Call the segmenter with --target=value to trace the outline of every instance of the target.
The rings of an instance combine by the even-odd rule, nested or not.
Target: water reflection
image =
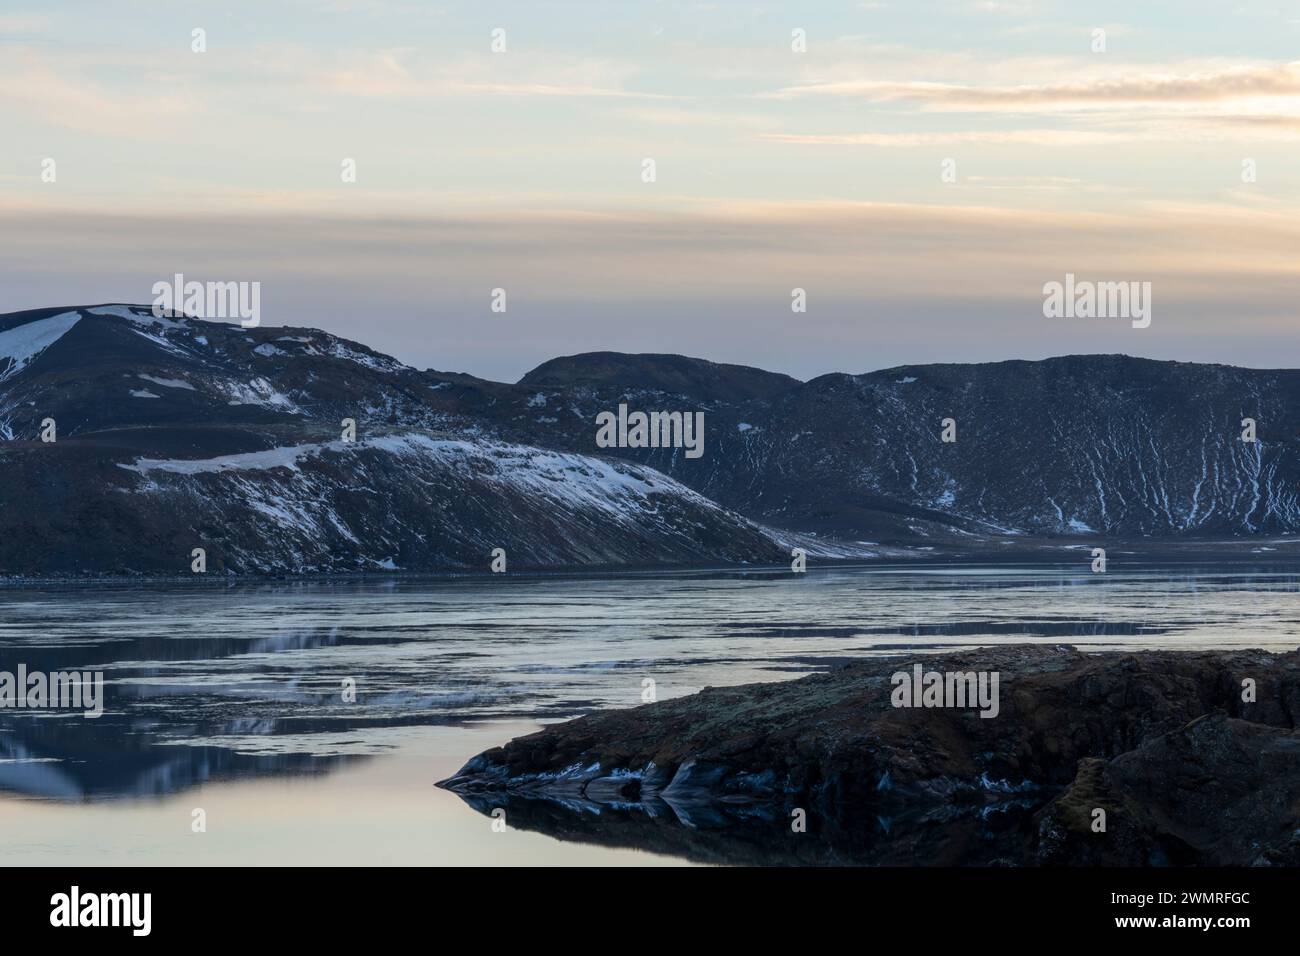
[[[190,747],[158,745],[135,728],[96,723],[90,728],[53,727],[54,719],[6,727],[0,738],[0,789],[24,796],[71,802],[157,796],[184,790],[212,780],[248,775],[324,773],[356,757],[318,756],[309,753],[248,755],[226,748],[203,745]]]
[[[1087,648],[1157,647],[1294,649],[1300,632],[1300,576],[1294,568],[1118,571],[1103,576],[1042,568],[838,569],[797,576],[775,572],[647,574],[612,577],[293,583],[222,588],[57,588],[0,591],[0,670],[103,670],[106,714],[90,721],[76,713],[0,711],[0,791],[67,802],[142,797],[183,790],[211,780],[244,776],[320,774],[390,750],[404,728],[460,728],[486,721],[542,722],[641,703],[642,679],[654,678],[660,699],[720,685],[794,677],[867,655],[944,650],[1005,641],[1063,641]],[[663,831],[663,818],[630,812],[624,821],[606,813],[600,826],[610,832]],[[530,820],[551,821],[552,808],[524,809]]]
[[[705,864],[755,866],[821,866],[854,865],[888,866],[1017,865],[1023,863],[1033,824],[1033,813],[1047,801],[1046,793],[1037,799],[1010,799],[991,804],[933,807],[923,811],[902,810],[890,816],[862,815],[827,819],[815,813],[806,817],[806,831],[794,832],[790,807],[762,805],[680,806],[661,800],[623,804],[598,804],[584,800],[556,800],[503,794],[485,795],[461,794],[462,801],[487,818],[495,810],[504,808],[509,825],[569,842],[662,854]]]

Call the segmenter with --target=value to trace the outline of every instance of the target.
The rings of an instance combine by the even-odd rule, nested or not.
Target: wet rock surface
[[[1300,652],[1116,652],[1085,654],[1066,646],[1021,645],[944,654],[870,659],[795,681],[707,689],[693,696],[572,720],[481,754],[441,784],[484,813],[504,806],[513,824],[570,839],[647,849],[709,862],[927,865],[1294,865],[1300,862]],[[978,707],[894,707],[891,676],[916,664],[938,672],[998,672],[998,716],[981,718]],[[1246,680],[1254,682],[1254,700],[1242,690]],[[1097,809],[1105,811],[1105,831],[1098,829]],[[806,833],[791,827],[802,816]]]

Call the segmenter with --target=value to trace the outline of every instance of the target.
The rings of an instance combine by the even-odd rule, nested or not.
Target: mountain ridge
[[[794,545],[824,557],[860,558],[994,550],[1018,539],[1229,539],[1300,532],[1300,373],[1096,354],[972,364],[907,365],[860,374],[830,373],[802,382],[779,373],[670,354],[582,353],[545,362],[512,384],[409,366],[364,345],[311,327],[243,327],[182,316],[155,318],[147,307],[109,303],[0,314],[0,574],[141,574],[185,570],[192,547],[210,545],[211,567],[227,573],[486,569],[492,549],[502,547],[518,567],[658,566],[788,562]],[[677,448],[598,447],[595,420],[622,405],[632,410],[704,414],[704,454],[696,461]],[[143,468],[139,462],[213,462],[211,469]],[[355,422],[357,445],[338,447],[345,418]],[[1258,442],[1241,442],[1242,418],[1255,418]],[[277,452],[270,467],[253,467],[245,456]],[[56,442],[40,442],[43,421],[56,422]],[[307,445],[328,450],[298,457],[284,451]],[[953,419],[956,441],[941,440],[944,420]],[[299,509],[277,512],[275,495]]]
[[[612,385],[641,388],[699,397],[709,401],[725,400],[742,401],[757,398],[770,398],[802,383],[793,377],[749,366],[722,363],[671,353],[626,353],[598,351],[559,357],[544,362],[524,375],[517,384],[528,386]]]

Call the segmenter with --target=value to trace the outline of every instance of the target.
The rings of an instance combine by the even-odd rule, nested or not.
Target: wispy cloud
[[[576,56],[548,56],[517,54],[485,58],[481,56],[462,57],[450,62],[421,59],[413,49],[386,50],[351,59],[349,67],[337,69],[320,68],[315,78],[319,87],[352,96],[404,99],[468,96],[561,97],[647,99],[672,99],[670,95],[630,88],[625,84],[636,68],[626,63]]]
[[[127,90],[109,88],[85,74],[56,69],[46,58],[19,52],[0,60],[0,85],[4,90],[5,108],[22,110],[52,125],[106,135],[140,135],[150,131],[166,133],[170,123],[178,117],[193,115],[198,106],[197,100],[182,88],[140,83]]]
[[[764,133],[759,136],[767,141],[809,145],[893,147],[902,148],[980,144],[997,145],[1020,145],[1054,147],[1072,147],[1098,145],[1142,138],[1148,138],[1139,133],[1052,129],[1012,129],[1008,130],[982,130],[922,132],[874,132],[822,134]]]
[[[859,146],[907,149],[972,145],[1064,148],[1141,143],[1197,142],[1201,143],[1230,142],[1240,144],[1242,135],[1247,133],[1254,142],[1292,143],[1300,139],[1300,117],[1287,115],[1157,114],[1138,117],[1117,118],[1103,126],[1091,124],[1086,128],[1064,128],[1058,127],[961,130],[922,132],[885,130],[837,133],[802,133],[770,131],[759,133],[758,138],[770,142],[820,146]]]
[[[1029,108],[1091,107],[1119,105],[1221,102],[1231,100],[1300,96],[1300,61],[1285,63],[1236,67],[1224,70],[1180,75],[1155,73],[1127,75],[1113,78],[1098,77],[1069,82],[1007,86],[980,86],[948,83],[857,80],[825,82],[783,88],[771,95],[782,98],[821,96],[857,98],[885,102],[906,100],[934,108],[991,111],[1022,111]]]

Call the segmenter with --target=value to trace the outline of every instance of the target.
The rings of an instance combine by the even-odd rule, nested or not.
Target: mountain
[[[528,372],[520,381],[519,385],[569,389],[580,386],[613,386],[617,388],[631,388],[685,396],[707,402],[742,402],[752,399],[772,399],[802,384],[792,377],[744,366],[721,364],[674,354],[629,354],[609,352],[593,352],[553,359]]]
[[[514,389],[472,379],[415,370],[355,343],[313,329],[257,328],[151,315],[147,307],[109,305],[43,310],[0,317],[0,528],[0,572],[13,575],[158,574],[189,572],[193,548],[204,548],[209,573],[488,569],[493,549],[504,548],[508,568],[770,562],[787,554],[759,527],[647,466],[504,439],[492,423],[493,409]],[[44,420],[54,419],[56,442],[39,441]],[[356,441],[343,441],[343,419],[356,422]]]
[[[551,360],[511,384],[408,366],[359,344],[313,328],[254,328],[182,317],[155,318],[145,306],[110,304],[43,309],[0,316],[0,575],[188,574],[193,548],[204,548],[210,573],[487,569],[494,548],[505,549],[509,569],[788,562],[792,544],[829,558],[898,555],[1054,537],[1075,541],[1148,536],[1171,540],[1290,534],[1300,528],[1299,373],[1079,355],[1036,362],[915,366],[861,375],[833,374],[805,382],[766,371],[679,356],[593,353]],[[703,449],[603,447],[597,443],[597,415],[631,410],[704,414]],[[1256,419],[1258,442],[1240,441],[1245,417]],[[944,418],[956,420],[956,442],[940,440]],[[47,419],[54,422],[55,442],[40,441]],[[355,422],[355,442],[344,436],[344,419]]]
[[[892,543],[959,536],[1225,537],[1300,531],[1300,372],[1260,370],[1099,355],[982,364],[909,366],[862,375],[828,374],[763,399],[705,400],[636,386],[605,386],[538,395],[557,411],[552,441],[573,449],[590,448],[594,411],[626,401],[637,407],[692,407],[706,410],[708,454],[692,461],[673,449],[620,450],[616,453],[649,465],[766,525],[842,538]],[[1256,421],[1256,442],[1241,441],[1245,417]],[[955,442],[942,441],[944,419],[955,420]]]

